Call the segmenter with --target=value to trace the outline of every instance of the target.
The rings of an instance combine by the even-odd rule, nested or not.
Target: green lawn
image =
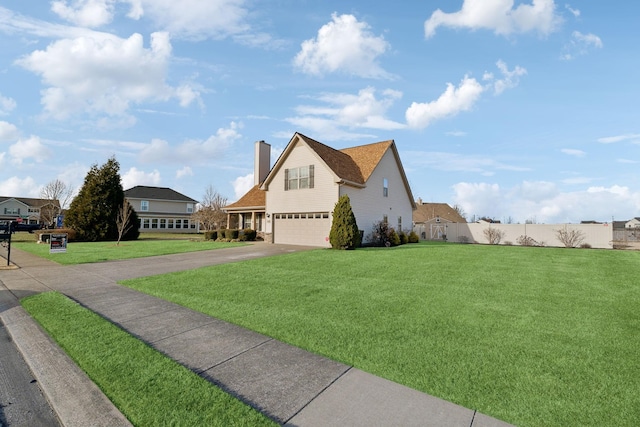
[[[635,425],[640,416],[640,252],[503,246],[440,244],[419,244],[390,248],[344,251],[318,250],[127,281],[123,284],[193,308],[447,400],[518,425]]]
[[[22,299],[23,306],[103,391],[123,414],[136,426],[260,426],[277,425],[258,412],[222,391],[211,383],[153,349],[97,315],[73,302],[60,294],[51,292]]]
[[[11,242],[13,247],[29,252],[41,257],[66,265],[99,262],[112,260],[136,258],[161,255],[216,249],[242,245],[245,243],[205,241],[201,236],[195,235],[193,239],[188,240],[175,238],[166,240],[156,239],[142,239],[134,241],[123,241],[118,245],[114,242],[69,242],[66,253],[49,253],[49,244],[38,244],[33,241],[27,241]]]

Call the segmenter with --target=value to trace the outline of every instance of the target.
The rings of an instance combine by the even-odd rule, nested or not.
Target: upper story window
[[[385,178],[383,180],[383,197],[388,197],[388,180],[389,179]]]
[[[4,214],[7,215],[19,215],[20,213],[20,208],[4,208]]]
[[[187,203],[187,209],[186,207],[187,213],[193,213],[194,205],[193,203]]]
[[[305,166],[296,168],[285,169],[285,191],[291,190],[300,189],[314,188],[314,165]]]
[[[143,211],[149,211],[149,202],[146,200],[142,200],[140,203],[140,210]]]

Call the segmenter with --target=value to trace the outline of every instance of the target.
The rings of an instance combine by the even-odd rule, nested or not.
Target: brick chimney
[[[255,142],[254,163],[254,185],[259,185],[264,181],[270,170],[270,152],[271,146],[264,141],[260,140]]]

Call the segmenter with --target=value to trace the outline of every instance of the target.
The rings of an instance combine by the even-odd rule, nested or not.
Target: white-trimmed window
[[[402,217],[400,216],[398,216],[398,231],[402,231]]]
[[[314,188],[314,165],[309,165],[296,168],[285,169],[285,191],[291,190],[302,189],[309,189]]]
[[[383,178],[383,197],[388,197],[388,180],[387,178]]]
[[[186,212],[189,213],[193,213],[194,208],[194,204],[192,203],[187,203]]]
[[[149,201],[145,200],[141,200],[140,205],[140,210],[144,212],[150,211],[149,210]]]

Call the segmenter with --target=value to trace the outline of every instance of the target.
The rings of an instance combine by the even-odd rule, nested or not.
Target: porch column
[[[255,213],[255,211],[252,211],[251,214],[251,228],[252,230],[256,230]]]
[[[231,214],[229,213],[227,213],[227,221],[226,223],[227,227],[225,228],[229,228],[229,226],[231,219]]]

